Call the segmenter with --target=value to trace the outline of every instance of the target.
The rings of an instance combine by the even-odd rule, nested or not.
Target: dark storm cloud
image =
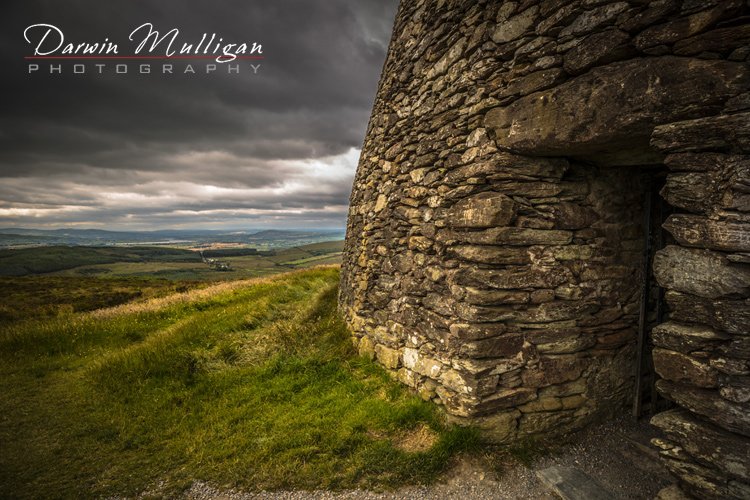
[[[361,145],[398,0],[249,0],[169,2],[159,1],[19,1],[4,5],[0,45],[3,93],[7,97],[0,119],[0,216],[5,224],[115,223],[145,227],[164,224],[210,223],[232,225],[258,220],[319,221],[325,225],[342,225],[357,151]],[[126,54],[133,48],[127,34],[146,21],[162,33],[178,27],[181,41],[198,42],[202,33],[215,33],[229,42],[262,43],[264,58],[256,76],[244,60],[241,75],[201,74],[207,61],[193,61],[196,75],[115,75],[109,60],[103,75],[94,74],[93,63],[87,62],[87,75],[73,75],[68,61],[62,75],[44,74],[49,62],[41,62],[39,74],[28,75],[24,57],[34,49],[23,40],[23,29],[34,23],[50,23],[60,28],[70,42],[96,42],[108,37]],[[159,72],[160,62],[152,62],[153,72]],[[174,62],[178,69],[188,62]]]

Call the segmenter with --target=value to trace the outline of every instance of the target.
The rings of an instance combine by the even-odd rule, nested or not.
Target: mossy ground
[[[53,318],[18,322],[0,328],[0,497],[63,497],[132,495],[158,485],[162,494],[176,494],[195,480],[242,489],[380,487],[428,481],[440,473],[457,453],[477,448],[479,440],[475,429],[446,426],[436,408],[414,397],[372,362],[354,355],[347,330],[336,312],[338,269],[318,268],[261,280],[250,284],[189,292],[179,300],[157,300],[104,312],[68,314]],[[426,428],[435,433],[428,449],[406,451],[395,442],[411,431],[424,433]]]

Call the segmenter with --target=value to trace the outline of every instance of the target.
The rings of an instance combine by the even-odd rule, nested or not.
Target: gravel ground
[[[509,465],[498,477],[484,467],[480,459],[465,459],[445,474],[438,483],[427,486],[410,486],[387,492],[374,492],[362,490],[328,491],[301,491],[245,492],[233,490],[222,490],[202,482],[196,482],[184,493],[184,498],[192,500],[224,499],[229,500],[271,499],[286,500],[309,499],[463,499],[520,499],[551,500],[559,498],[547,489],[536,477],[536,471],[555,465],[576,467],[596,480],[611,493],[613,499],[652,499],[659,490],[671,483],[669,475],[648,452],[633,444],[633,440],[646,444],[655,431],[645,422],[635,423],[632,419],[624,417],[573,435],[570,443],[551,455],[537,459],[531,467],[520,465]]]

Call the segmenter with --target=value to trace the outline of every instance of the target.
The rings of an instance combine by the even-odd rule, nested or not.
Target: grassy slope
[[[78,276],[26,276],[22,277],[0,277],[0,295],[3,299],[0,303],[0,324],[31,318],[39,319],[68,313],[88,311],[117,305],[138,299],[146,299],[206,286],[207,283],[192,281],[178,281],[162,279],[131,277],[116,277],[103,279]]]
[[[197,253],[186,250],[160,247],[91,247],[45,246],[22,249],[14,249],[0,250],[0,275],[7,276],[20,276],[53,272],[76,267],[121,262],[140,262],[145,261],[168,262],[187,262],[200,263],[201,259]]]
[[[234,249],[207,251],[207,255],[217,252],[237,253],[233,256],[213,256],[231,265],[231,271],[225,272],[219,271],[202,262],[198,252],[182,249],[163,247],[116,247],[52,246],[7,250],[0,250],[0,278],[44,274],[77,277],[165,279],[179,281],[211,281],[244,279],[275,274],[293,269],[304,268],[315,265],[340,263],[343,241],[331,241],[274,250],[255,255],[241,255],[246,249]]]
[[[97,312],[23,323],[0,330],[0,497],[63,497],[132,494],[164,480],[162,494],[172,494],[196,479],[248,488],[302,488],[391,485],[428,480],[444,468],[453,454],[476,445],[475,431],[444,426],[434,408],[410,395],[373,362],[354,356],[346,329],[336,314],[337,269],[327,268],[296,272],[247,284],[228,283],[174,297]],[[406,452],[396,446],[409,432],[428,425],[437,439],[427,452]]]

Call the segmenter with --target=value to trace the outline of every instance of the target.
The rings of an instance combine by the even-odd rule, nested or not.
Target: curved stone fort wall
[[[401,3],[353,188],[342,271],[341,306],[361,353],[374,357],[424,398],[445,406],[449,415],[481,425],[498,441],[570,431],[626,409],[631,404],[643,284],[652,273],[663,290],[666,312],[650,307],[644,316],[650,325],[658,392],[679,406],[652,419],[667,436],[658,442],[665,463],[696,491],[709,497],[750,497],[750,237],[750,1],[658,0],[654,1],[550,0],[501,1],[414,0]],[[644,220],[650,217],[648,192],[659,190],[671,213],[664,223],[666,247],[649,254]],[[647,288],[651,305],[660,294]]]

